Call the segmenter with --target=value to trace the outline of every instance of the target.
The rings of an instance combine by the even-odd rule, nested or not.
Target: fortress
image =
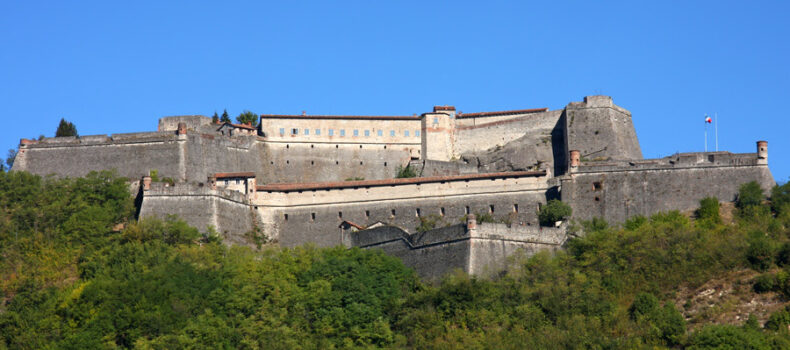
[[[437,106],[422,115],[393,116],[261,115],[259,126],[214,123],[205,116],[161,117],[157,132],[48,138],[37,141],[22,139],[13,169],[45,175],[82,176],[93,170],[112,169],[130,179],[141,217],[175,214],[202,230],[213,225],[228,243],[248,244],[257,231],[287,247],[311,242],[321,246],[340,245],[379,248],[402,259],[425,277],[437,277],[456,267],[477,275],[501,268],[507,256],[520,249],[530,253],[540,249],[557,249],[567,240],[566,224],[541,228],[537,216],[539,208],[551,199],[559,199],[573,207],[573,219],[586,220],[599,216],[614,224],[635,215],[649,215],[663,210],[693,210],[703,197],[714,196],[723,201],[733,201],[741,184],[755,180],[766,190],[776,185],[767,165],[767,142],[758,140],[756,153],[703,152],[678,154],[658,159],[643,159],[630,112],[614,104],[608,96],[589,96],[560,110],[532,109],[464,114],[449,106]],[[416,172],[417,177],[395,178],[404,167]]]

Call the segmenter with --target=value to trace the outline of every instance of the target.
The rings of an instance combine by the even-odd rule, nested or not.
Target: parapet
[[[177,131],[179,123],[184,123],[188,129],[192,129],[195,130],[202,126],[211,124],[211,118],[206,116],[198,115],[187,115],[185,116],[175,116],[163,117],[159,119],[158,127],[158,131],[169,131],[173,132]]]

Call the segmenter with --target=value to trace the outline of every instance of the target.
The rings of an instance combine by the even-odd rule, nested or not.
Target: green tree
[[[771,267],[774,261],[775,249],[774,245],[770,238],[760,231],[754,231],[749,234],[746,256],[753,269],[760,271],[763,271]]]
[[[73,123],[69,122],[62,118],[56,131],[55,136],[57,137],[74,136],[78,136],[78,133],[76,127]]]
[[[230,119],[227,111],[226,108],[223,112],[222,117],[221,115],[220,122],[223,123],[231,123],[231,119]]]
[[[719,213],[719,202],[718,198],[714,197],[707,197],[700,200],[700,206],[696,212],[698,218],[702,220],[707,220],[716,223],[720,223],[721,219]]]
[[[762,189],[759,184],[755,181],[750,181],[752,182],[745,183],[740,186],[736,201],[736,206],[740,209],[744,209],[751,206],[757,206],[761,204],[764,194]]]
[[[567,204],[561,201],[554,199],[548,201],[546,205],[542,206],[538,215],[541,225],[548,226],[554,225],[555,222],[563,220],[571,216],[572,212],[571,207]]]
[[[789,209],[790,209],[790,181],[780,186],[780,185],[775,186],[771,191],[771,204],[772,210],[776,213],[780,213]]]
[[[241,124],[250,123],[253,127],[257,127],[259,118],[258,115],[248,110],[246,110],[239,114],[236,118],[237,122]]]
[[[219,123],[219,117],[216,111],[215,111],[212,117],[212,123],[217,124],[215,123]]]
[[[7,153],[7,158],[6,156],[5,164],[7,165],[7,169],[10,170],[13,166],[15,159],[17,155],[17,151],[13,149],[9,149]]]

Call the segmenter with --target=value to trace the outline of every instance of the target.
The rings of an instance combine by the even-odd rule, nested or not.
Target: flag
[[[712,118],[710,118],[710,117],[706,115],[705,118],[705,122],[708,123],[712,123]]]

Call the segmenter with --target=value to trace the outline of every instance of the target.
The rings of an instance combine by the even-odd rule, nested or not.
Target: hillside
[[[677,212],[632,218],[620,227],[611,227],[599,219],[581,224],[586,234],[569,242],[564,252],[513,258],[509,270],[493,279],[475,279],[459,273],[448,276],[438,285],[424,283],[398,260],[378,252],[358,249],[301,247],[287,249],[271,246],[260,250],[225,246],[215,231],[200,232],[177,218],[134,220],[134,206],[125,180],[106,172],[70,179],[44,178],[22,172],[0,173],[0,349],[69,348],[139,348],[144,349],[205,348],[580,348],[790,349],[790,306],[790,185],[775,188],[768,202],[758,186],[744,185],[735,208],[723,211],[716,200],[705,200],[692,218]]]

